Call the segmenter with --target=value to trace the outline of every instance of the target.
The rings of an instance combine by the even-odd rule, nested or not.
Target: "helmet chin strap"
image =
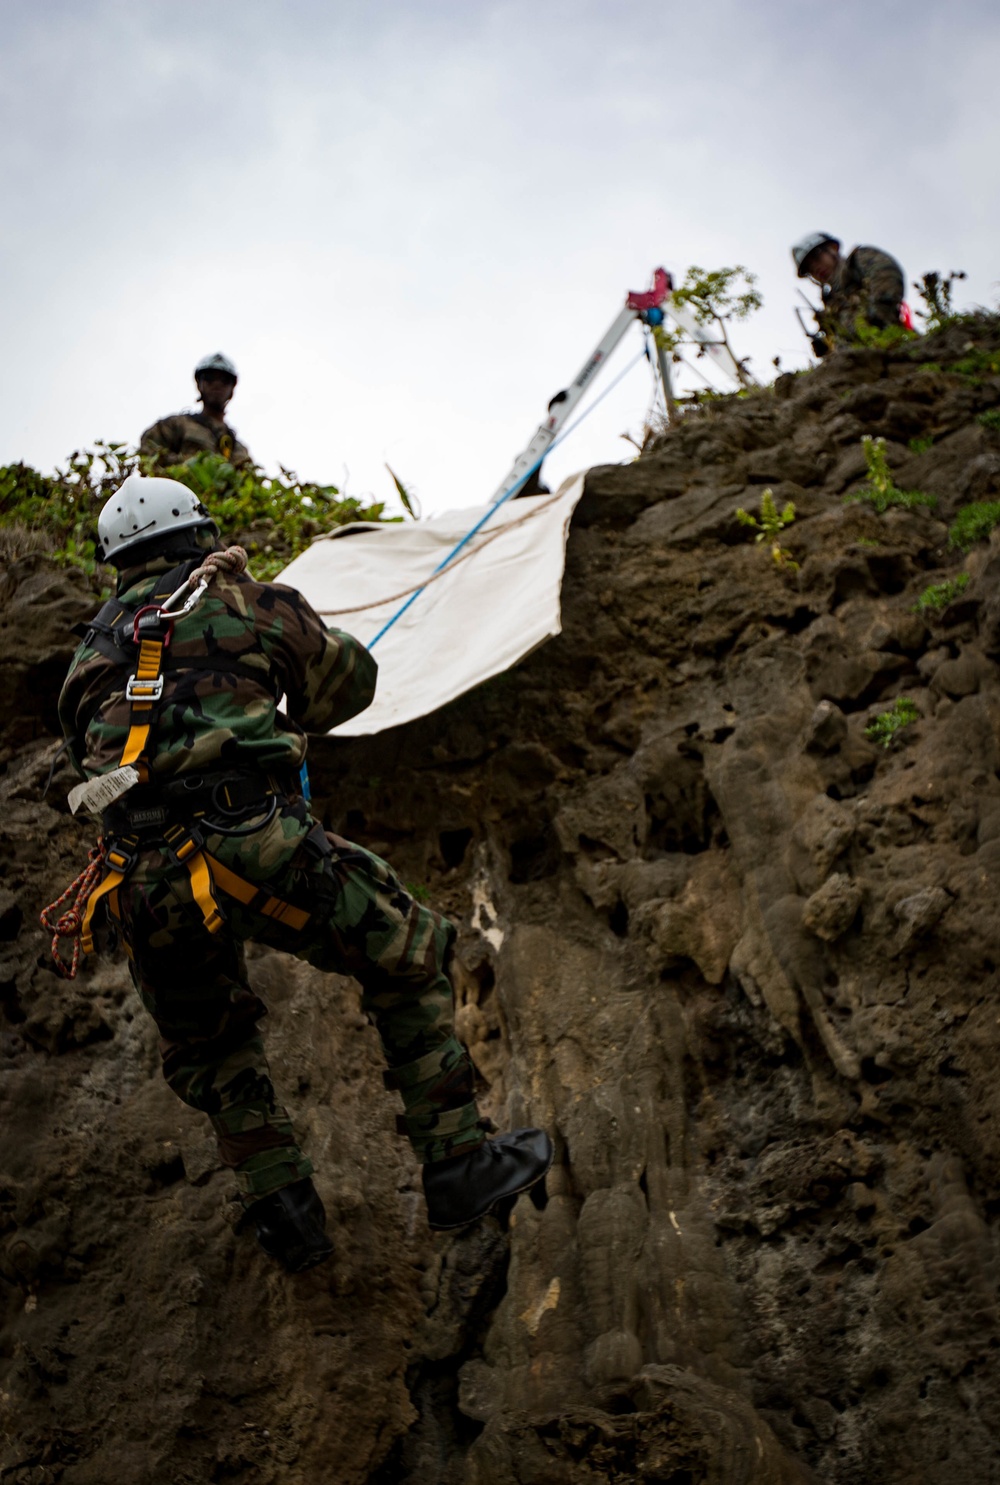
[[[163,538],[159,542],[154,538],[148,543],[131,550],[127,549],[121,555],[120,564],[114,563],[120,573],[163,557],[178,560],[189,558],[204,559],[212,547],[198,544],[195,535],[197,531],[209,532],[210,528],[206,527],[191,528]],[[211,533],[213,544],[219,535],[213,522]]]

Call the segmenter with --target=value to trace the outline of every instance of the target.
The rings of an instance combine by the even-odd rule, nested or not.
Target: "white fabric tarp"
[[[506,670],[561,628],[560,597],[570,519],[583,491],[583,475],[568,480],[555,494],[509,500],[373,647],[379,670],[376,699],[365,712],[334,730],[335,735],[367,736],[426,715],[485,680]],[[366,644],[486,512],[481,508],[451,512],[415,523],[384,525],[355,524],[318,539],[276,579],[298,588],[331,627],[344,629]]]

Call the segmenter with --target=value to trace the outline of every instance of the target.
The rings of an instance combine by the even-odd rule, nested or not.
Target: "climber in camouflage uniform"
[[[903,271],[898,262],[883,250],[869,246],[858,246],[845,256],[840,253],[841,242],[827,233],[811,233],[791,249],[799,278],[810,277],[821,289],[823,304],[816,316],[818,332],[812,339],[813,349],[822,357],[838,343],[858,342],[859,323],[880,329],[900,324],[902,303],[905,287]]]
[[[238,439],[234,430],[225,420],[226,409],[234,393],[238,378],[234,364],[220,352],[202,358],[195,369],[194,376],[202,412],[184,412],[163,418],[146,429],[141,435],[139,454],[153,461],[153,467],[163,469],[205,452],[218,453],[236,467],[251,465],[252,460],[248,450]]]
[[[553,1152],[544,1132],[524,1129],[487,1141],[474,1096],[472,1063],[455,1033],[447,962],[456,932],[448,922],[411,896],[383,860],[322,828],[311,815],[298,783],[309,731],[323,732],[363,710],[375,694],[376,664],[364,647],[346,633],[328,629],[296,589],[252,580],[240,548],[222,553],[209,514],[188,489],[173,480],[132,476],[101,512],[99,531],[104,556],[119,569],[118,593],[95,618],[74,658],[58,703],[62,725],[78,769],[105,792],[134,771],[139,779],[103,807],[104,879],[92,896],[87,919],[105,914],[125,943],[134,982],[160,1033],[164,1076],[181,1099],[208,1115],[263,1247],[294,1271],[319,1261],[331,1251],[309,1161],[273,1088],[258,1025],[265,1009],[249,982],[242,946],[248,938],[288,951],[325,971],[352,974],[362,986],[362,1004],[378,1028],[389,1067],[384,1080],[401,1095],[405,1112],[398,1122],[422,1164],[429,1219],[436,1229],[465,1225],[542,1182]],[[191,576],[212,568],[207,590],[192,610],[169,617],[159,606]]]

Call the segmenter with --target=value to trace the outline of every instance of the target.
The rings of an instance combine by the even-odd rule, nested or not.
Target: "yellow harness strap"
[[[216,884],[221,890],[250,908],[296,931],[303,929],[311,917],[309,913],[277,897],[271,895],[232,872],[215,858],[205,854]]]
[[[190,877],[193,897],[202,913],[206,929],[211,933],[217,932],[224,922],[224,916],[215,899],[214,890],[215,886],[254,911],[271,918],[294,930],[302,929],[309,920],[310,914],[254,885],[232,871],[205,851],[200,833],[175,824],[165,831],[164,838],[175,861],[186,867]]]
[[[126,689],[126,696],[131,704],[130,725],[119,766],[131,764],[143,753],[147,743],[153,718],[153,708],[162,695],[163,681],[161,674],[164,646],[164,641],[146,638],[140,641],[138,661],[135,673],[129,680]]]
[[[93,918],[99,901],[108,895],[108,904],[116,918],[120,918],[117,891],[134,862],[132,855],[112,847],[106,854],[107,873],[88,898],[81,926],[81,946],[83,954],[88,955],[94,953],[93,932]]]
[[[193,896],[202,914],[206,930],[210,933],[216,933],[226,921],[214,898],[212,877],[206,855],[203,851],[199,850],[183,861],[189,873]]]

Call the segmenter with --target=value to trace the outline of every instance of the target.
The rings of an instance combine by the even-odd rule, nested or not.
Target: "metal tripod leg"
[[[668,421],[672,423],[677,419],[677,406],[673,390],[670,354],[657,343],[657,361],[663,389]]]

